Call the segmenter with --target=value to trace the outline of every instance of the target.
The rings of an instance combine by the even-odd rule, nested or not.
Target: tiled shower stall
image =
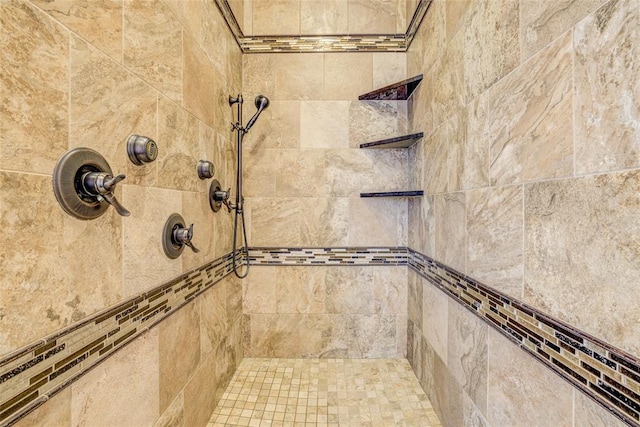
[[[640,4],[634,0],[434,0],[406,52],[363,51],[347,52],[243,53],[214,0],[100,0],[90,1],[0,0],[0,222],[4,235],[0,253],[0,422],[21,425],[108,425],[205,426],[242,358],[407,359],[444,426],[569,426],[640,425],[640,330],[638,318],[640,259],[638,240],[640,217]],[[115,173],[127,174],[116,193],[132,216],[122,218],[111,209],[98,219],[83,222],[66,215],[55,200],[50,179],[57,159],[72,147],[91,147],[105,156]],[[243,93],[248,109],[257,94],[269,96],[270,104],[244,141],[244,176],[251,268],[248,278],[240,280],[231,273],[233,217],[225,210],[210,212],[208,181],[198,180],[194,167],[201,158],[215,163],[215,176],[226,188],[235,186],[236,152],[228,96]],[[347,22],[323,20],[315,1],[293,1],[276,20],[287,34],[304,34],[309,22],[329,22],[337,33],[363,33],[363,10],[385,10],[382,0],[351,0]],[[187,250],[174,261],[163,254],[161,239],[164,222],[176,212],[193,224],[197,254]],[[357,96],[419,74],[425,76],[409,100],[359,101]],[[124,144],[130,134],[147,135],[159,143],[158,160],[140,167],[130,164]],[[361,143],[422,131],[425,137],[407,149],[360,149]],[[270,30],[257,14],[268,2],[243,2],[245,31]],[[361,198],[360,192],[423,190],[425,196],[413,198]],[[398,16],[386,33],[397,33],[408,24]]]

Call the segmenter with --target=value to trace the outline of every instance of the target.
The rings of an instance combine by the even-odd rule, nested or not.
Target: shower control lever
[[[99,200],[104,200],[111,205],[112,205],[119,215],[124,216],[129,216],[130,212],[121,205],[116,198],[113,192],[117,183],[125,179],[125,175],[121,174],[114,177],[108,173],[104,172],[87,172],[82,175],[81,181],[83,189],[87,195],[96,197]]]
[[[193,237],[193,225],[192,223],[188,229],[179,227],[174,227],[173,231],[172,240],[178,245],[184,245],[190,247],[194,253],[198,253],[199,251],[193,244],[191,241]]]
[[[230,195],[230,189],[231,191],[230,187],[227,191],[221,190],[216,191],[214,194],[214,200],[220,202],[226,206],[229,213],[234,208],[233,204],[229,201]]]
[[[195,253],[201,252],[192,244],[193,233],[193,224],[186,228],[186,223],[181,215],[177,213],[173,213],[167,220],[164,227],[162,237],[162,241],[164,253],[171,259],[177,259],[182,253],[186,245]]]

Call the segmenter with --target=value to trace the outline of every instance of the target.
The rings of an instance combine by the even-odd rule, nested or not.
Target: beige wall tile
[[[228,281],[227,290],[226,308],[227,312],[227,322],[232,331],[229,336],[233,336],[234,331],[233,330],[238,322],[239,322],[242,314],[243,300],[243,287],[242,280],[233,275],[226,276]]]
[[[393,101],[354,101],[349,103],[349,147],[358,148],[360,144],[402,135],[407,131],[406,122],[406,110],[403,102]]]
[[[184,62],[183,67],[183,91],[182,104],[185,109],[211,127],[215,125],[216,116],[214,106],[218,102],[211,102],[216,100],[216,92],[215,87],[216,79],[214,67],[207,56],[200,48],[195,40],[186,36],[183,39]]]
[[[423,288],[422,313],[423,322],[421,328],[424,337],[437,355],[446,362],[448,355],[448,305],[447,296],[440,290],[424,279],[420,278]]]
[[[601,426],[616,427],[621,427],[625,425],[622,421],[610,414],[608,411],[581,392],[575,390],[574,395],[574,426],[593,427]]]
[[[221,369],[217,368],[218,359],[221,355],[213,353],[207,359],[203,360],[197,370],[184,389],[184,426],[202,426],[206,425],[212,414],[218,400],[216,397],[219,387],[226,387],[226,384],[220,384],[218,380],[222,374]],[[221,348],[220,352],[225,351]]]
[[[533,184],[525,188],[525,300],[544,311],[633,354],[640,352],[637,337],[639,332],[637,323],[628,321],[635,316],[638,290],[634,279],[638,274],[640,252],[636,244],[638,213],[636,197],[640,187],[640,172],[630,172],[612,175],[602,175]]]
[[[326,307],[327,313],[344,314],[374,314],[374,288],[372,285],[374,282],[374,273],[372,268],[364,267],[355,267],[351,268],[332,268],[327,270],[326,277]]]
[[[356,358],[390,358],[397,357],[396,334],[396,316],[390,315],[350,315],[349,318],[348,328],[350,336],[349,357]]]
[[[195,302],[191,302],[177,311],[167,319],[158,325],[159,377],[160,412],[163,413],[187,383],[188,379],[193,375],[200,362],[200,322],[198,306]]]
[[[244,24],[242,28],[245,35],[249,35],[252,34],[253,22],[253,0],[244,0]]]
[[[461,1],[456,1],[452,2],[448,1],[436,0],[431,5],[421,25],[419,38],[420,36],[424,40],[428,40],[429,48],[423,50],[423,56],[420,64],[422,73],[428,72],[445,51],[447,38],[446,30],[447,24],[447,9],[452,3],[457,4],[464,3]],[[409,74],[408,77],[414,74]]]
[[[429,397],[442,423],[448,426],[458,426],[463,425],[463,393],[462,389],[447,367],[445,362],[436,354],[434,354],[433,361],[433,381],[437,385]]]
[[[242,282],[243,290],[242,305],[243,303],[243,313],[247,314],[264,313],[277,313],[277,304],[276,287],[278,283],[278,273],[279,267],[252,266],[250,276]]]
[[[406,240],[406,232],[407,204],[406,199],[368,198],[349,198],[349,245],[356,246],[402,246]],[[385,211],[386,215],[381,217],[380,213]]]
[[[539,424],[554,425],[572,425],[572,407],[573,391],[571,386],[550,370],[539,363],[533,363],[530,356],[499,333],[489,329],[488,344],[489,349],[488,390],[489,405],[487,419],[493,425],[527,426]],[[548,392],[553,389],[553,393]]]
[[[446,22],[446,30],[447,40],[451,40],[460,28],[468,25],[466,20],[473,8],[475,2],[472,0],[457,0],[455,1],[440,1],[445,4]]]
[[[452,375],[470,398],[472,405],[480,409],[480,413],[487,413],[487,373],[488,367],[487,363],[488,351],[487,346],[488,324],[469,311],[456,301],[448,298],[448,309],[447,366]],[[473,419],[478,417],[470,410],[468,416]]]
[[[325,170],[325,154],[323,150],[303,149],[304,150],[288,149],[282,149],[277,152],[276,163],[276,171],[275,175],[276,187],[275,195],[279,197],[321,197],[326,195],[324,182]]]
[[[158,375],[159,369],[158,336],[157,330],[152,329],[129,344],[125,350],[117,353],[73,383],[71,387],[72,396],[71,407],[71,425],[152,425],[160,415],[158,395],[159,380]]]
[[[325,313],[325,278],[326,270],[322,268],[294,267],[277,268],[276,277],[276,303],[277,313]]]
[[[234,16],[242,31],[244,31],[243,27],[244,23],[244,6],[245,0],[229,0],[229,5]]]
[[[268,109],[262,111],[259,121],[243,139],[243,145],[249,157],[255,149],[273,148],[298,148],[300,145],[300,109],[301,101],[293,101],[275,100],[270,103]],[[255,111],[253,105],[253,98],[248,98],[249,110],[251,114]],[[268,92],[259,92],[265,94],[265,96],[270,96]]]
[[[545,0],[541,1],[531,0],[520,1],[520,39],[522,59],[528,58],[571,28],[589,14],[605,3],[607,0],[571,0],[553,1]]]
[[[231,226],[221,222],[216,235],[206,196],[207,184],[195,178],[195,160],[210,153],[222,175],[233,176],[235,157],[228,130],[232,110],[226,105],[229,87],[241,88],[241,60],[238,49],[227,50],[231,36],[212,2],[182,2],[185,9],[168,8],[165,2],[96,2],[91,9],[83,2],[37,2],[50,16],[33,6],[34,2],[20,1],[0,2],[1,39],[0,86],[3,98],[0,125],[0,183],[0,221],[19,250],[11,244],[11,255],[0,254],[10,265],[1,274],[0,316],[5,319],[2,323],[0,352],[6,353],[82,319],[129,296],[144,291],[214,257],[213,249],[225,248]],[[140,354],[138,340],[98,367],[73,385],[73,403],[56,405],[57,397],[34,414],[58,426],[65,417],[68,425],[152,425],[160,415],[157,331],[146,335],[154,335],[153,353]],[[70,147],[88,146],[105,155],[114,172],[127,174],[127,179],[115,189],[118,199],[132,212],[126,227],[112,208],[94,221],[81,221],[66,215],[56,203],[51,190],[51,173],[57,159]],[[199,60],[214,70],[212,109],[217,120],[213,130],[180,107],[183,79],[182,25],[187,29],[191,52],[199,52]],[[198,256],[189,252],[172,262],[162,253],[160,236],[168,215],[176,211],[195,223],[196,237],[206,238]],[[241,292],[234,291],[223,303],[224,323],[232,316],[234,322],[229,331],[205,331],[181,338],[199,340],[200,335],[209,342],[187,347],[198,357],[225,339],[233,357],[242,357],[237,319],[241,316]],[[129,164],[124,146],[127,136],[134,133],[150,136],[160,144],[160,161],[140,167]],[[175,176],[164,175],[162,184],[156,178],[161,161],[168,161],[162,168]],[[217,18],[210,22],[203,15],[208,3]],[[174,413],[160,423],[174,425]],[[155,87],[164,95],[158,115],[158,92]],[[224,48],[209,49],[211,39]],[[90,262],[87,253],[99,258],[101,263]],[[128,55],[123,66],[123,38]],[[46,146],[38,146],[40,140],[47,140]],[[122,408],[122,412],[113,413],[113,407]],[[159,184],[176,190],[159,189]],[[203,326],[216,319],[204,319]],[[10,173],[14,169],[29,173]],[[186,180],[178,179],[182,170]]]
[[[181,392],[153,425],[153,427],[184,427],[184,396],[182,392]]]
[[[491,121],[490,175],[491,183],[495,185],[569,176],[573,171],[572,105],[573,101],[572,78],[572,55],[571,34],[568,33],[533,57],[491,89],[490,101]]]
[[[278,172],[280,164],[279,160],[281,156],[279,150],[264,148],[260,146],[249,148],[245,146],[243,149],[243,193],[245,197],[263,197],[276,195],[276,173]],[[231,181],[224,184],[228,186],[235,185],[235,181]],[[295,181],[291,184],[295,185]]]
[[[177,190],[190,191],[205,191],[207,183],[198,179],[195,170],[198,160],[197,155],[199,151],[199,125],[197,119],[179,106],[166,98],[160,97],[158,105],[158,141],[159,146],[157,162],[159,170],[158,177],[158,186]]]
[[[345,148],[349,146],[349,101],[302,101],[300,108],[300,147],[304,149],[313,148]]]
[[[466,249],[466,218],[467,202],[465,193],[449,193],[434,197],[435,205],[435,249],[436,259],[459,271],[466,272],[466,262],[465,257]]]
[[[373,53],[335,53],[325,54],[324,65],[324,99],[349,100],[357,99],[359,95],[369,92],[374,89],[373,80]]]
[[[374,32],[382,34],[392,34],[396,33],[396,23],[398,10],[396,2],[387,0],[348,0],[348,11],[349,15],[348,26],[348,30],[349,34],[371,34],[374,27]],[[404,13],[402,18],[404,21]]]
[[[2,189],[2,202],[0,206],[0,222],[5,229],[6,238],[11,241],[12,245],[1,245],[0,256],[3,260],[0,303],[4,320],[0,328],[1,341],[0,352],[7,353],[51,333],[60,328],[118,301],[122,296],[120,281],[121,263],[121,220],[114,212],[109,212],[91,224],[68,218],[58,205],[51,189],[51,178],[46,176],[5,172],[0,172],[0,185]],[[104,259],[106,263],[90,266],[85,262],[89,241],[84,239],[85,234],[99,239],[104,245],[96,247],[94,241],[90,245],[92,252]],[[85,281],[94,274],[102,278],[98,284]]]
[[[465,102],[468,102],[484,91],[520,64],[519,27],[519,0],[504,0],[499,2],[477,2],[469,12],[469,20],[464,32],[464,74],[466,86],[466,93]]]
[[[242,55],[242,88],[245,93],[254,94],[263,94],[267,96],[275,94],[276,78],[276,62],[285,58],[272,54],[252,54],[252,55]],[[234,96],[237,94],[231,94]]]
[[[320,35],[333,34],[348,34],[348,2],[344,0],[327,0],[323,1],[311,0],[301,0],[300,5],[300,30],[301,34],[306,35],[316,34]]]
[[[129,296],[148,289],[174,277],[182,272],[182,260],[179,258],[171,260],[165,255],[162,246],[162,236],[164,225],[171,214],[182,212],[182,204],[180,193],[176,191],[125,185],[122,190],[122,204],[134,213],[123,222],[123,235],[128,237],[123,242],[123,296]],[[153,268],[147,267],[153,264]]]
[[[317,357],[326,358],[347,356],[349,347],[349,315],[293,314],[258,314],[251,316],[251,357]]]
[[[70,63],[69,147],[89,147],[103,155],[111,167],[114,174],[126,173],[126,184],[155,185],[157,178],[157,162],[141,166],[132,165],[126,153],[126,141],[131,134],[144,135],[158,141],[157,126],[157,92],[146,83],[121,67],[122,66],[90,45],[76,37],[71,37]]]
[[[374,312],[377,314],[392,314],[406,316],[407,312],[407,270],[402,267],[385,267],[372,267],[373,279],[373,292]],[[402,332],[406,335],[406,326]]]
[[[408,320],[415,325],[415,331],[416,335],[420,335],[422,333],[423,315],[423,310],[422,306],[423,302],[423,282],[421,277],[413,269],[408,269],[407,286],[407,294],[408,298],[407,305],[407,310]],[[420,350],[419,346],[416,350]]]
[[[229,93],[235,95],[241,91],[242,72],[240,71],[242,66],[242,59],[239,55],[239,48],[230,31],[224,19],[218,10],[215,2],[200,0],[202,10],[197,17],[199,19],[201,27],[201,46],[207,55],[221,74],[227,84],[234,89]],[[188,4],[193,2],[184,2]]]
[[[466,126],[466,138],[463,148],[463,169],[461,181],[461,185],[462,189],[470,189],[474,188],[485,187],[489,185],[489,171],[490,167],[489,156],[490,139],[489,134],[489,111],[488,96],[482,95],[475,99],[466,106],[467,117]]]
[[[285,247],[298,246],[300,241],[301,233],[299,213],[300,207],[300,201],[296,198],[253,198],[250,209],[251,221],[251,241],[253,246],[283,246]]]
[[[124,25],[123,48],[124,52],[124,65],[140,76],[162,92],[166,96],[178,102],[182,100],[182,27],[174,20],[174,16],[164,3],[158,0],[129,0],[124,3],[123,21]]]
[[[0,111],[0,169],[50,174],[58,157],[67,147],[68,131],[68,88],[69,34],[49,17],[25,2],[4,2],[0,3],[0,32],[2,39],[0,46],[0,88],[2,107]]]
[[[490,425],[481,410],[477,407],[473,401],[464,390],[462,393],[462,404],[463,408],[462,421],[463,425],[467,426],[486,427]]]
[[[466,68],[464,54],[465,42],[464,34],[461,32],[450,42],[445,52],[434,64],[429,74],[426,78],[434,82],[430,89],[433,94],[427,98],[431,100],[432,105],[433,123],[434,128],[438,126],[457,111],[463,107],[466,98],[465,91],[465,70]]]
[[[370,191],[378,191],[378,189],[373,183],[373,156],[367,156],[364,150],[348,149],[341,149],[331,150],[325,150],[325,175],[324,179],[327,192],[329,196],[336,197],[357,197],[361,192]]]
[[[418,31],[412,41],[406,53],[406,59],[407,75],[412,76],[420,73],[423,71],[422,66],[424,55],[423,45],[426,44],[425,39],[423,36],[426,25],[421,25],[418,29]],[[425,21],[430,18],[425,17]]]
[[[640,108],[635,100],[640,96],[640,86],[638,82],[639,69],[637,62],[630,59],[640,56],[640,49],[636,29],[640,23],[640,4],[633,1],[617,1],[609,3],[577,25],[574,31],[575,61],[575,117],[576,173],[581,174],[631,168],[637,168],[640,163],[638,144],[640,137]]]
[[[409,200],[408,215],[408,246],[430,257],[435,257],[435,216],[434,207],[435,205],[434,196],[425,196],[421,198]]]
[[[275,54],[275,65],[274,69],[275,77],[275,83],[274,98],[285,100],[321,100],[324,93],[324,55],[320,55],[311,53],[292,54]]]
[[[409,163],[408,152],[404,149],[380,150],[368,149],[362,150],[352,150],[363,156],[368,157],[373,166],[372,171],[372,178],[366,185],[374,189],[374,191],[396,191],[399,189],[416,189],[410,187],[408,180]],[[357,179],[362,182],[362,177],[356,175]]]
[[[508,187],[486,188],[467,192],[467,273],[471,276],[490,286],[516,298],[523,298],[523,190],[521,186],[510,186]]]
[[[36,0],[32,2],[70,29],[90,42],[118,62],[122,62],[122,1],[116,0],[101,0],[88,3],[76,0],[56,0],[52,1]]]
[[[252,9],[253,14],[252,35],[296,35],[300,34],[300,0],[253,0]]]
[[[212,354],[221,344],[227,336],[229,327],[226,307],[229,284],[229,279],[225,278],[208,290],[200,297],[196,301],[199,306],[200,332],[200,341],[201,349],[200,360],[204,360]]]
[[[301,232],[300,241],[303,246],[318,247],[346,246],[348,242],[349,204],[348,198],[300,198],[300,222]]]
[[[373,85],[372,89],[378,89],[401,81],[409,77],[407,74],[407,58],[405,53],[372,53],[373,79]]]
[[[71,388],[66,388],[49,400],[45,405],[41,406],[13,425],[19,427],[36,427],[45,425],[62,427],[71,426]]]
[[[434,122],[434,102],[433,104],[434,94],[432,89],[433,83],[431,80],[431,75],[427,74],[418,87],[412,96],[407,102],[408,124],[407,133],[412,132],[412,133],[423,132],[425,136],[429,136],[433,131],[435,127]],[[414,72],[409,75],[414,75]]]

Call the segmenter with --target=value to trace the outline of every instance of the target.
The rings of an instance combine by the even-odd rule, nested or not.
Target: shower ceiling
[[[402,52],[406,51],[432,0],[282,0],[278,1],[254,0],[214,0],[244,53],[309,52],[341,52],[354,51],[377,52]]]

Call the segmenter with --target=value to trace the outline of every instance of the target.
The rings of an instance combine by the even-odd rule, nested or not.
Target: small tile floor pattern
[[[302,426],[379,427],[394,426],[441,427],[437,416],[407,361],[400,359],[257,359],[246,358],[242,361],[219,403],[207,427],[236,426],[275,427]]]

